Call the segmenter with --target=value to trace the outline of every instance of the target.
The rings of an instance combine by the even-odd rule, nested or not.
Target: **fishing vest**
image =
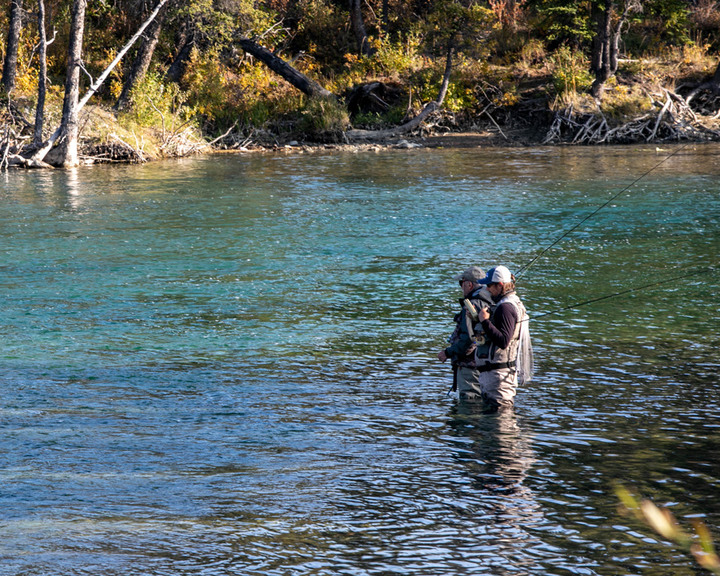
[[[482,331],[480,322],[475,323],[470,319],[468,313],[463,304],[465,298],[460,298],[459,302],[462,310],[455,315],[456,328],[453,333],[448,339],[448,343],[452,346],[460,339],[461,335],[465,336],[471,340],[470,345],[465,353],[464,357],[454,358],[454,364],[461,367],[475,367],[479,357],[486,355],[489,349],[489,344],[481,333]],[[493,310],[495,306],[487,289],[479,288],[474,291],[467,297],[478,312],[484,307],[489,307]]]
[[[525,308],[517,295],[513,291],[503,297],[497,304],[497,307],[505,303],[509,303],[513,305],[517,314],[517,321],[515,326],[513,335],[508,345],[505,349],[500,349],[496,345],[491,344],[486,355],[477,358],[479,366],[490,364],[497,365],[497,368],[506,368],[514,367],[518,356],[518,351],[521,329],[527,329],[528,316]],[[492,370],[496,368],[487,367]]]

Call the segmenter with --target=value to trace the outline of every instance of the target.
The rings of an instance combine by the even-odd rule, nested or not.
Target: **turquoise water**
[[[699,516],[720,536],[718,391],[718,271],[682,276],[720,263],[720,147],[691,145],[682,147],[480,149],[314,155],[209,157],[139,166],[88,167],[77,171],[15,172],[0,175],[0,290],[4,311],[0,332],[0,430],[0,574],[223,575],[695,574],[694,562],[637,522],[619,514],[612,484],[618,480],[686,519]],[[519,391],[514,415],[475,415],[446,396],[452,376],[435,358],[449,332],[458,289],[451,277],[469,265],[522,267],[578,222],[649,170],[648,174],[537,260],[522,276],[518,290],[531,313],[537,364],[537,378]],[[647,284],[653,287],[562,311],[567,306]]]

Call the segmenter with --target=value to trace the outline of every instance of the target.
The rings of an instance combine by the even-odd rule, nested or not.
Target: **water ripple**
[[[703,267],[717,260],[720,214],[715,146],[682,151],[545,256],[523,277],[518,289],[531,312],[537,365],[536,378],[519,391],[515,413],[486,416],[447,397],[452,375],[434,356],[445,345],[458,295],[453,276],[470,264],[519,266],[659,160],[653,147],[558,149],[391,152],[381,154],[200,158],[155,165],[89,168],[81,173],[9,174],[0,204],[0,287],[4,301],[0,468],[0,574],[214,575],[593,575],[694,573],[693,563],[631,518],[619,516],[613,486],[618,480],[671,509],[683,524],[700,517],[716,532],[720,515],[714,496],[720,484],[718,407],[717,274],[680,283],[678,266]],[[665,278],[670,280],[649,290],[575,307],[577,303]]]

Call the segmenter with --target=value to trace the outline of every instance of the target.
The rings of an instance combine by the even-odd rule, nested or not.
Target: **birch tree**
[[[81,54],[84,25],[84,18],[87,0],[74,0],[71,24],[71,39],[68,54],[68,66],[62,119],[60,127],[56,130],[42,149],[38,150],[28,162],[28,166],[41,163],[47,155],[51,164],[66,167],[76,166],[78,162],[77,148],[79,112],[96,92],[128,51],[158,14],[168,0],[161,0],[154,10],[135,34],[118,53],[114,59],[97,79],[91,85],[81,100],[79,100],[79,81],[82,64]],[[56,148],[52,148],[55,142],[60,142]]]
[[[79,92],[80,74],[82,66],[82,46],[84,31],[85,12],[87,5],[87,0],[74,0],[72,7],[66,78],[59,141],[54,160],[52,164],[65,167],[72,167],[78,165],[78,159],[77,144],[79,128]]]
[[[38,22],[39,41],[38,54],[39,63],[38,86],[38,98],[36,106],[36,110],[33,143],[36,146],[40,146],[43,140],[42,136],[44,123],[44,108],[47,89],[47,49],[48,43],[46,38],[45,19],[45,7],[44,0],[38,0],[38,12],[37,16]]]

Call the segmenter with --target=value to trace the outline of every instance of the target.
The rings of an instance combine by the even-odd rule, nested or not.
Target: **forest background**
[[[709,0],[488,0],[160,0],[5,0],[0,18],[0,47],[3,65],[0,122],[0,166],[70,166],[82,161],[142,161],[155,157],[184,155],[213,147],[246,148],[322,142],[378,141],[409,134],[424,136],[453,132],[485,134],[489,143],[607,143],[649,141],[720,139],[720,65],[720,3]]]

